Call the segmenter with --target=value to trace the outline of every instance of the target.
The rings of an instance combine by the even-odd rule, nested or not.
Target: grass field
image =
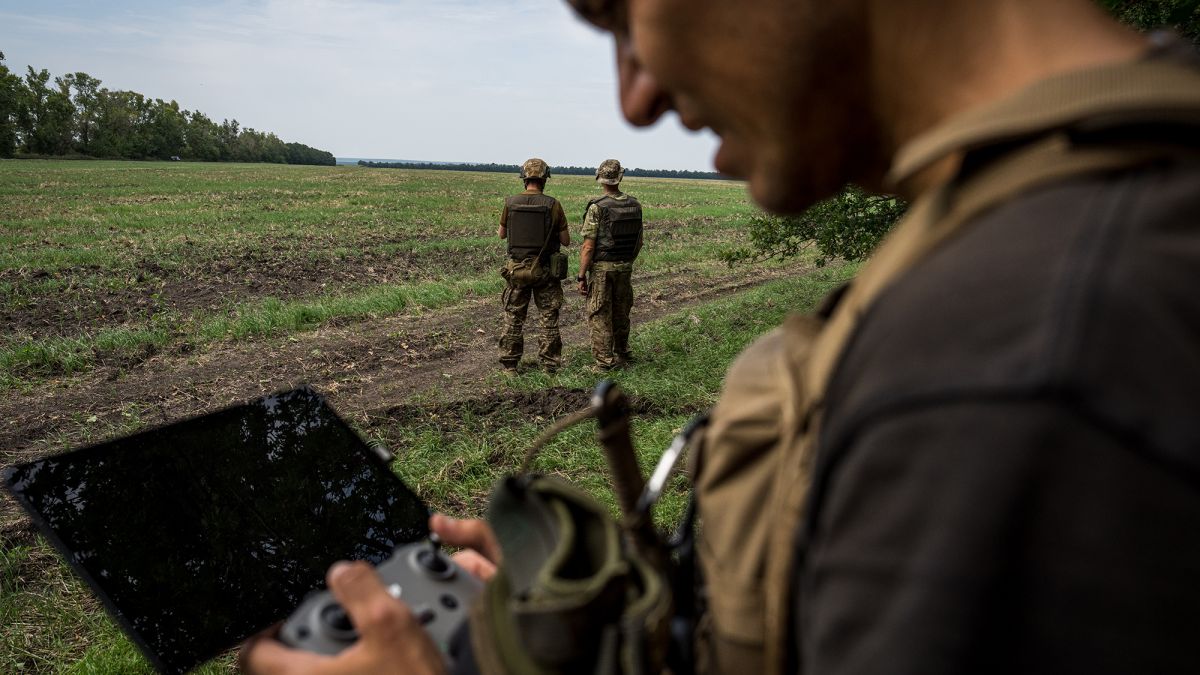
[[[392,314],[414,306],[436,309],[463,296],[495,293],[502,285],[495,271],[500,259],[494,229],[503,196],[520,189],[517,177],[500,174],[283,166],[127,163],[123,162],[6,162],[0,170],[0,200],[5,204],[0,245],[0,386],[19,387],[28,382],[87,369],[99,362],[125,362],[166,349],[187,349],[221,339],[273,335],[308,328],[326,321]],[[714,273],[713,256],[752,210],[737,183],[629,179],[657,226],[641,268],[647,272],[689,268],[703,277]],[[553,177],[550,188],[577,222],[596,185],[582,176]]]
[[[553,419],[584,406],[598,377],[583,368],[590,362],[580,298],[569,294],[562,321],[567,366],[555,376],[533,371],[508,380],[497,373],[501,244],[494,235],[502,197],[521,189],[516,175],[321,167],[169,163],[6,161],[0,167],[0,466],[178,419],[308,381],[365,435],[384,442],[398,454],[393,468],[435,509],[462,516],[478,516],[494,479],[515,469],[525,448]],[[634,351],[640,362],[614,376],[635,402],[635,438],[644,467],[651,466],[677,429],[716,400],[724,370],[737,352],[792,311],[806,309],[855,270],[836,264],[816,271],[806,260],[727,269],[718,253],[743,243],[738,231],[755,211],[738,182],[630,179],[623,186],[646,206],[646,244],[635,275]],[[0,499],[0,672],[149,673],[147,664],[6,496]],[[542,452],[535,468],[564,477],[613,504],[592,425],[584,424],[559,437]],[[576,238],[585,202],[598,193],[589,177],[555,176],[547,191],[564,202]],[[685,479],[675,478],[657,515],[664,524],[678,517],[686,498]],[[227,656],[202,669],[207,673],[233,671]],[[527,356],[537,339],[527,331]]]

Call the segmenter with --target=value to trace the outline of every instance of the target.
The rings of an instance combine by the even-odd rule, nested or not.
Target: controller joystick
[[[450,639],[467,618],[467,608],[483,587],[482,582],[463,570],[441,552],[436,541],[414,543],[397,548],[389,558],[378,565],[376,569],[390,594],[408,604],[424,628],[445,653]],[[296,648],[333,656],[353,644],[359,637],[349,617],[329,591],[325,590],[311,595],[294,611],[281,628],[279,637],[282,642]]]
[[[320,609],[320,618],[323,625],[335,636],[352,641],[357,638],[357,633],[348,615],[340,605],[334,602],[326,605]]]
[[[446,575],[454,573],[449,560],[437,550],[426,549],[417,552],[416,555],[417,562],[428,572],[437,577],[446,577]]]

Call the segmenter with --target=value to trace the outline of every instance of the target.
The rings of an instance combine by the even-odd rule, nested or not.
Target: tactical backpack
[[[634,198],[629,196],[623,201],[606,195],[588,202],[588,209],[594,204],[600,209],[600,220],[596,235],[596,249],[595,260],[607,262],[632,262],[637,256],[637,245],[643,231],[643,217],[641,204]]]
[[[560,244],[555,235],[553,212],[554,198],[542,195],[517,195],[505,201],[508,212],[507,226],[508,254],[510,260],[503,274],[505,278],[518,285],[533,285],[544,281],[548,272],[550,278],[562,279],[567,276],[567,257],[559,251]],[[548,259],[543,255],[549,250]],[[549,268],[545,270],[543,263]]]

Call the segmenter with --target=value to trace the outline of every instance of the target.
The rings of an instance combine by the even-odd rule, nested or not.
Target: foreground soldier
[[[524,182],[525,192],[506,198],[500,217],[498,236],[508,241],[507,252],[508,260],[501,272],[507,282],[502,299],[505,316],[505,328],[499,342],[500,361],[506,372],[515,374],[522,356],[524,344],[523,331],[531,297],[538,308],[541,331],[538,356],[544,370],[553,374],[561,365],[562,343],[558,325],[563,299],[562,281],[549,270],[549,259],[570,243],[569,225],[564,212],[557,200],[543,193],[550,171],[548,165],[541,159],[531,158],[523,164],[520,176]]]
[[[703,524],[702,556],[712,629],[702,642],[710,671],[838,673],[1085,673],[1194,672],[1194,633],[1200,621],[1200,303],[1200,69],[1190,48],[1129,33],[1086,0],[745,0],[572,0],[581,14],[615,34],[623,113],[634,124],[650,124],[672,108],[688,128],[712,127],[722,138],[716,168],[748,179],[752,197],[770,210],[795,213],[851,181],[896,191],[913,203],[909,214],[843,295],[761,339],[734,364],[694,469]],[[362,650],[362,658],[415,671],[431,664],[400,660],[424,639],[405,611],[382,617],[350,610],[366,629],[404,638]],[[334,590],[382,597],[366,573]],[[276,649],[261,658],[263,671],[285,672],[291,656]]]
[[[617,159],[607,159],[596,170],[596,181],[602,185],[605,192],[603,197],[589,201],[583,223],[579,273],[575,280],[579,283],[579,292],[587,297],[587,310],[592,342],[592,352],[597,367],[604,371],[628,363],[633,359],[629,346],[630,315],[633,301],[633,292],[631,279],[633,264],[641,249],[643,241],[642,208],[637,200],[619,190],[624,171]]]

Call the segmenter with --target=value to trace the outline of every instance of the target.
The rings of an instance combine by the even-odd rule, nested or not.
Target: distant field
[[[554,377],[532,370],[512,380],[498,375],[495,348],[500,326],[502,244],[494,235],[502,198],[521,189],[516,175],[265,165],[111,162],[0,161],[0,466],[153,426],[306,382],[318,389],[366,436],[384,442],[398,454],[393,469],[435,509],[465,516],[479,516],[493,481],[516,468],[526,446],[554,419],[586,405],[598,377],[583,369],[591,360],[581,298],[569,292],[562,319],[566,367]],[[739,230],[755,211],[738,182],[632,179],[623,186],[647,206],[646,246],[635,273],[634,350],[640,362],[614,376],[633,401],[635,437],[643,467],[650,467],[676,430],[715,401],[727,365],[746,344],[854,273],[853,266],[833,265],[816,271],[808,259],[727,269],[718,253],[743,243]],[[151,669],[6,496],[0,498],[0,672],[149,673]],[[612,506],[609,483],[591,426],[584,424],[546,446],[535,468],[573,481]],[[584,205],[598,190],[589,177],[555,176],[548,191],[563,201],[576,239]],[[661,523],[674,522],[686,501],[686,480],[675,477],[657,514]],[[200,670],[204,673],[233,672],[233,658],[227,656]],[[525,353],[531,359],[537,334],[528,327]]]
[[[393,313],[412,305],[436,307],[464,295],[497,292],[503,250],[493,234],[502,197],[520,189],[518,177],[499,174],[284,166],[157,163],[7,161],[0,168],[0,352],[0,388],[88,369],[96,362],[132,362],[163,349],[191,349],[203,342],[308,328],[320,322]],[[697,273],[699,282],[714,271],[714,253],[735,240],[737,228],[753,210],[738,183],[628,179],[626,188],[642,199],[652,220],[643,270]],[[553,177],[548,192],[559,197],[577,224],[587,199],[597,193],[594,182],[580,176]]]

